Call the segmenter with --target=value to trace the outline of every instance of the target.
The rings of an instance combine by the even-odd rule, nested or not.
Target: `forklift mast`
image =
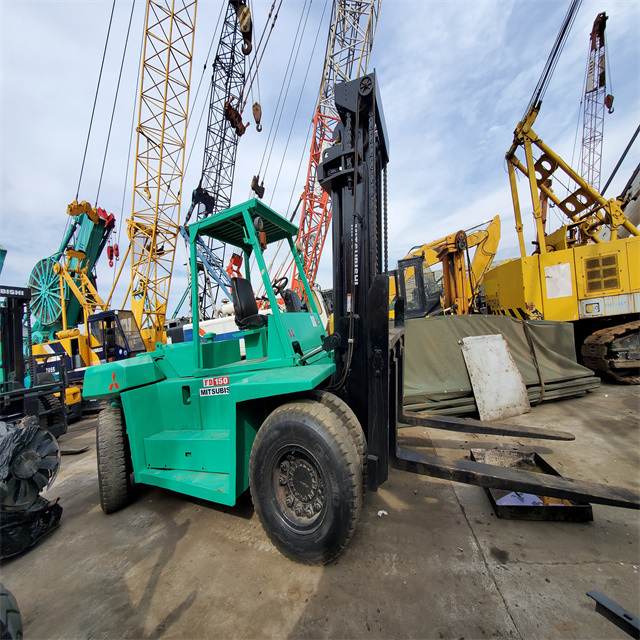
[[[382,192],[382,174],[388,162],[388,140],[375,71],[354,81],[335,85],[335,104],[341,120],[334,130],[334,144],[324,151],[318,174],[320,185],[331,194],[333,215],[333,296],[335,332],[340,335],[340,345],[335,354],[336,371],[332,388],[352,408],[364,430],[368,445],[368,484],[372,491],[387,479],[388,472],[389,430],[389,364],[388,275],[382,275],[386,236]],[[403,323],[401,312],[395,323]]]
[[[26,374],[30,374],[31,379],[35,378],[35,373],[30,365],[31,370],[27,370],[23,353],[23,318],[28,314],[31,295],[29,288],[17,287],[9,287],[2,285],[0,289],[0,298],[4,298],[4,304],[0,305],[0,391],[13,389],[13,383],[23,384]]]

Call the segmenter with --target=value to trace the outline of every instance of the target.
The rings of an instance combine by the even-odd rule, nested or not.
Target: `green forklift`
[[[244,252],[245,278],[232,278],[231,287],[238,334],[206,334],[199,339],[199,321],[193,316],[195,341],[157,346],[156,351],[90,368],[85,374],[84,397],[111,399],[111,405],[100,413],[97,434],[100,505],[108,514],[130,503],[134,481],[230,506],[249,488],[259,519],[273,543],[287,557],[306,564],[323,564],[336,557],[352,537],[362,507],[365,487],[374,492],[387,479],[390,465],[414,472],[487,487],[529,492],[639,509],[640,499],[630,491],[468,461],[451,460],[402,447],[398,442],[398,424],[420,424],[434,428],[498,435],[569,440],[572,434],[440,416],[406,416],[403,409],[404,299],[396,300],[393,325],[389,320],[389,280],[397,274],[383,272],[386,219],[381,177],[388,158],[388,141],[374,73],[336,86],[336,104],[341,120],[334,131],[334,144],[324,151],[317,178],[333,198],[334,332],[329,336],[322,324],[294,241],[299,229],[256,198],[193,224],[188,228],[192,264],[196,263],[197,239],[210,237]],[[263,254],[267,246],[285,240],[295,261],[305,300],[288,287],[286,277],[271,283]],[[253,257],[271,312],[259,311],[248,265]],[[192,308],[198,309],[197,269],[192,269],[191,286]],[[244,340],[245,356],[241,355],[240,340]]]
[[[245,345],[245,357],[241,357],[239,338],[218,340],[214,333],[206,333],[200,341],[161,345],[153,352],[86,370],[83,396],[93,398],[114,398],[110,407],[100,413],[97,439],[100,497],[103,510],[108,513],[127,505],[131,496],[131,474],[136,482],[157,486],[225,505],[235,505],[237,498],[251,486],[264,488],[252,493],[262,521],[268,522],[279,547],[290,550],[289,555],[310,562],[326,562],[346,544],[354,530],[363,499],[362,473],[367,445],[360,424],[344,401],[320,388],[327,385],[337,369],[330,351],[336,338],[327,337],[293,240],[298,229],[256,198],[189,226],[193,264],[197,238],[210,237],[243,250],[247,277],[231,279],[235,317]],[[270,284],[263,255],[266,244],[286,240],[295,259],[308,302],[304,305],[296,293],[286,288],[286,277]],[[252,255],[262,276],[271,313],[259,313],[248,266]],[[191,284],[193,296],[198,294],[195,268]],[[277,297],[286,301],[286,311],[280,310]],[[305,545],[296,541],[301,530],[305,534]],[[192,335],[199,336],[197,314]]]

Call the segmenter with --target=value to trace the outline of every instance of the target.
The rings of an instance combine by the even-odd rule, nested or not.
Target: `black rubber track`
[[[99,490],[101,507],[105,513],[112,513],[126,506],[131,500],[132,488],[130,479],[131,465],[128,442],[125,432],[122,410],[118,407],[108,407],[100,412],[96,435]]]
[[[314,565],[324,564],[335,558],[345,547],[355,531],[362,506],[362,469],[358,452],[346,427],[330,408],[311,400],[286,403],[274,410],[260,428],[253,444],[250,461],[250,488],[257,514],[267,534],[274,544],[285,556],[300,563]],[[279,485],[283,461],[289,452],[305,461],[317,471],[317,486],[323,489],[315,494],[323,504],[312,516],[297,516],[284,503],[282,489]]]

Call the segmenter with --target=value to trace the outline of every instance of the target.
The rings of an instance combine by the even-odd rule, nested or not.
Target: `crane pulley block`
[[[243,0],[230,0],[231,4],[235,9],[239,26],[244,41],[242,48],[244,55],[248,55],[252,50],[252,23],[251,12],[249,8]]]
[[[252,108],[255,121],[256,125],[256,130],[261,133],[262,130],[261,120],[262,114],[261,106],[258,102],[254,103]]]
[[[246,129],[249,125],[249,123],[243,125],[242,118],[242,114],[234,107],[232,105],[230,99],[225,105],[224,109],[224,113],[225,117],[236,131],[237,135],[241,136],[245,133]]]
[[[261,200],[264,196],[265,190],[264,184],[264,180],[261,182],[259,182],[259,175],[253,177],[251,184],[251,188]]]

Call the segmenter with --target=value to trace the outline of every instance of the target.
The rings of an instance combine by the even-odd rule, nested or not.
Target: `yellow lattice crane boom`
[[[131,256],[131,284],[127,297],[131,292],[131,308],[140,327],[148,349],[152,349],[162,338],[179,225],[179,211],[183,177],[184,157],[197,0],[148,0],[147,6],[137,136],[133,202],[131,219],[127,221]]]

